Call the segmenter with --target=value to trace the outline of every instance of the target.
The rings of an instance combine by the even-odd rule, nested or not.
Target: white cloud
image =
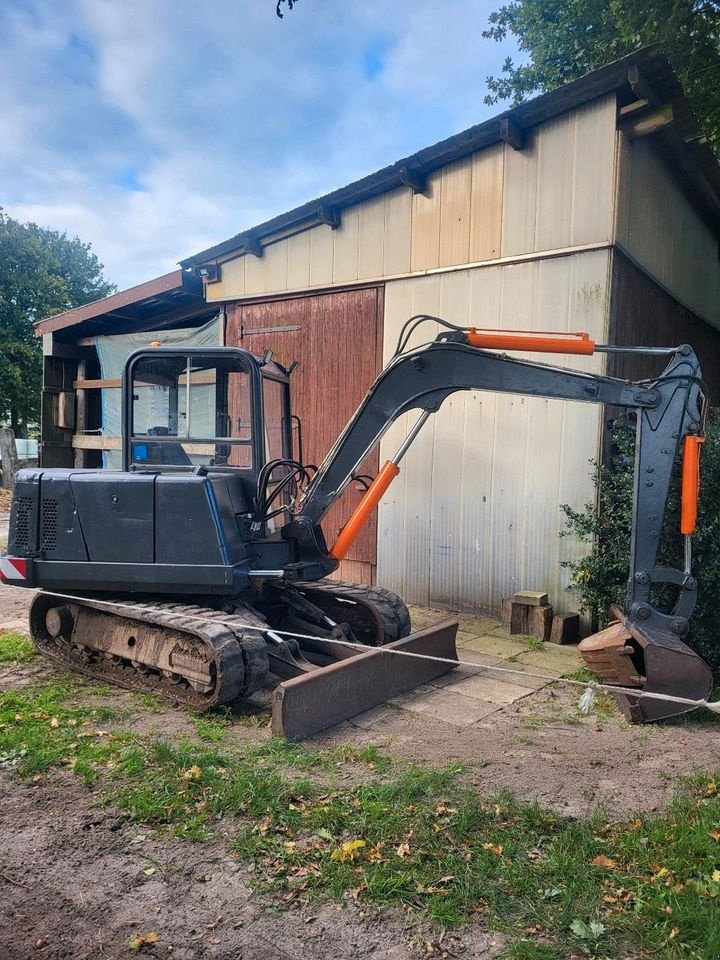
[[[417,0],[411,5],[384,0],[339,4],[336,0],[301,0],[282,22],[275,17],[275,0],[220,0],[204,6],[188,0],[6,0],[0,11],[0,200],[11,215],[75,233],[92,243],[112,280],[125,287],[172,269],[177,260],[323,192],[333,189],[492,114],[482,103],[486,75],[498,71],[508,49],[480,38],[493,2]]]

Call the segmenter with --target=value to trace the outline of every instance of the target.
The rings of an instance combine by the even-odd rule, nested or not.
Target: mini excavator
[[[684,643],[698,592],[689,548],[696,521],[700,452],[706,405],[698,360],[692,348],[631,348],[597,344],[587,335],[461,328],[433,316],[411,317],[402,329],[395,355],[375,381],[321,465],[315,469],[293,454],[289,373],[267,353],[260,358],[238,348],[145,347],[130,355],[123,373],[122,471],[29,468],[18,473],[12,506],[8,550],[0,559],[0,576],[11,585],[38,589],[30,610],[30,633],[42,654],[90,676],[201,708],[230,703],[268,685],[268,674],[282,681],[273,693],[273,730],[297,740],[442,674],[456,663],[455,622],[412,634],[407,607],[398,596],[384,589],[329,580],[399,470],[400,461],[430,416],[457,390],[482,390],[605,404],[636,411],[637,429],[632,539],[626,603],[610,628],[583,641],[585,659],[601,677],[628,689],[619,699],[629,719],[649,722],[689,710],[688,705],[636,696],[643,691],[702,700],[713,684],[709,666]],[[420,414],[393,458],[382,467],[329,550],[320,525],[324,515],[356,477],[363,460],[397,418],[413,410]],[[668,355],[667,367],[656,379],[631,382],[508,356],[509,351],[584,355],[632,350]],[[656,560],[673,466],[679,453],[684,457],[681,528],[686,544],[684,570],[659,567]],[[428,320],[442,329],[434,341],[410,349],[410,337]],[[670,613],[654,605],[652,591],[660,585],[673,587],[677,599]],[[383,656],[384,649],[427,656]]]

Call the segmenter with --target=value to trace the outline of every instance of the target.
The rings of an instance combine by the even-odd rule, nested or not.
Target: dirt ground
[[[92,792],[65,777],[20,784],[5,773],[0,774],[0,954],[1,960],[121,958],[133,955],[123,946],[130,935],[156,931],[160,940],[146,953],[158,957],[263,960],[309,956],[318,960],[373,957],[403,960],[427,955],[426,941],[435,935],[406,924],[401,914],[363,910],[354,903],[341,907],[300,904],[281,912],[256,899],[249,890],[247,870],[230,857],[221,837],[214,843],[147,839],[133,843],[141,832],[112,812],[94,808]],[[485,795],[509,787],[522,800],[536,800],[567,815],[582,816],[602,806],[610,816],[625,819],[635,810],[661,810],[671,796],[674,777],[700,769],[720,769],[720,726],[698,715],[686,721],[648,727],[629,727],[615,710],[580,719],[576,707],[578,692],[548,686],[462,730],[437,718],[400,709],[384,709],[378,721],[361,727],[347,721],[311,741],[313,747],[333,746],[350,741],[357,747],[373,743],[389,755],[440,768],[455,760],[466,766],[465,778]],[[443,942],[451,957],[488,958],[499,952],[501,937],[474,926]],[[169,705],[160,713],[145,712],[132,700],[137,730],[174,738],[191,728],[184,712]],[[0,627],[22,623],[30,597],[26,591],[4,587],[0,589]],[[55,669],[38,661],[29,666],[0,668],[0,691],[39,678]],[[256,740],[270,736],[265,727],[234,726],[232,734]],[[141,872],[149,862],[159,867],[151,878]]]

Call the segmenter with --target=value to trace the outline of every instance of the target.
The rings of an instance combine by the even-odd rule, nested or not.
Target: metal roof
[[[152,329],[155,322],[166,328],[208,312],[208,305],[204,300],[202,284],[195,276],[183,270],[179,269],[172,272],[97,301],[92,302],[40,321],[35,326],[35,334],[40,335],[80,326],[81,330],[73,330],[73,336],[131,332]]]
[[[484,122],[417,152],[359,180],[246,230],[227,240],[180,261],[182,268],[194,268],[204,263],[245,253],[261,254],[263,238],[277,239],[322,223],[338,224],[340,210],[407,184],[418,188],[427,174],[443,166],[503,140],[608,93],[618,91],[622,101],[629,103],[647,94],[673,106],[673,126],[655,135],[658,146],[683,184],[689,197],[720,234],[720,166],[710,146],[703,137],[670,64],[658,44],[640,50],[592,72],[573,82],[514,107]],[[629,78],[630,68],[635,68],[640,80]]]

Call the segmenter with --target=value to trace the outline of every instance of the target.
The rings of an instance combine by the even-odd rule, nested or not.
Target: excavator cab
[[[127,361],[124,378],[124,470],[154,468],[220,468],[242,471],[250,484],[267,461],[290,458],[291,452],[289,383],[286,371],[269,358],[258,358],[244,350],[228,348],[181,350],[151,348],[135,352]]]

